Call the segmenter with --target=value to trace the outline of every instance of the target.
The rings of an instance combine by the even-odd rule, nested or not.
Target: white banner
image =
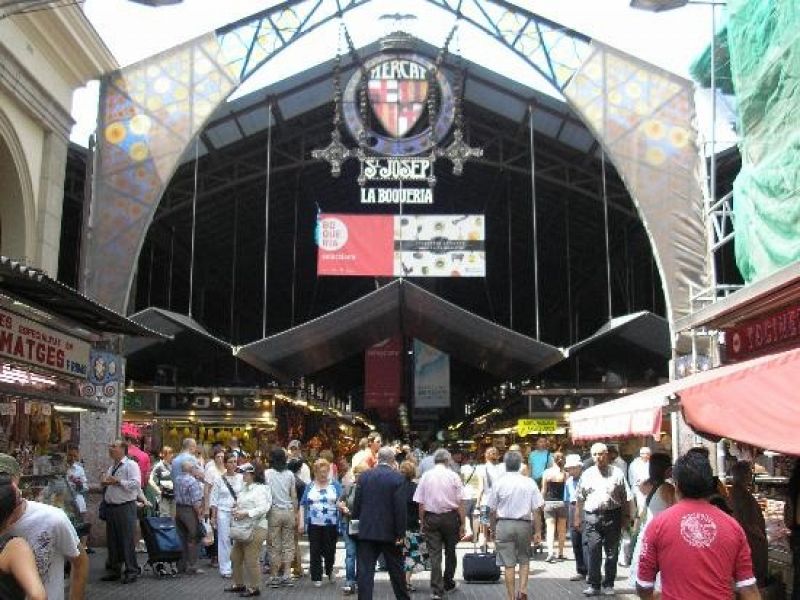
[[[46,369],[80,377],[86,377],[88,370],[90,344],[75,337],[54,330],[11,312],[0,310],[0,356],[41,367]]]
[[[450,370],[449,355],[442,352],[415,339],[414,344],[414,395],[416,408],[446,408],[450,406]]]

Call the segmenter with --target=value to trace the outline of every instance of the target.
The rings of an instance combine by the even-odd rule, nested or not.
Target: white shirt
[[[498,519],[532,520],[532,513],[544,504],[543,498],[535,481],[531,478],[525,476],[518,472],[508,472],[495,483],[489,498],[488,506],[497,512]]]
[[[119,464],[115,464],[108,468],[107,474],[116,478],[120,483],[106,486],[104,492],[105,501],[110,504],[120,504],[135,501],[141,489],[141,473],[138,464],[127,457],[123,457]]]
[[[241,491],[237,492],[238,499],[234,509],[235,512],[246,511],[249,517],[255,520],[255,527],[267,528],[268,524],[267,519],[267,514],[272,506],[271,493],[268,487],[262,484],[253,483],[242,487]]]
[[[48,600],[64,600],[64,558],[74,558],[80,555],[78,536],[73,526],[64,512],[57,508],[34,501],[27,501],[27,507],[21,518],[8,529],[9,535],[23,538],[29,543],[33,551],[38,571],[46,590]]]
[[[501,472],[499,469],[500,465],[486,462],[481,465],[480,474],[482,479],[483,493],[481,500],[482,506],[488,506],[488,502],[491,491],[493,487],[499,480],[502,474],[504,474],[505,470]]]
[[[477,496],[483,465],[475,465],[465,464],[460,466],[460,474],[464,484],[462,496],[462,499],[467,500],[475,500]]]
[[[206,463],[204,470],[204,482],[212,487],[218,479],[225,471],[219,469],[214,461],[211,460]]]
[[[631,487],[635,490],[637,490],[639,485],[643,482],[649,479],[649,460],[647,463],[638,456],[630,465],[628,472],[628,480]]]
[[[231,512],[236,502],[231,494],[225,482],[226,480],[234,492],[238,495],[243,486],[243,475],[236,473],[230,476],[225,474],[218,477],[213,484],[209,497],[209,506],[214,506],[218,511]]]
[[[83,466],[80,463],[76,462],[71,465],[67,471],[67,482],[73,494],[76,507],[80,513],[85,513],[87,509],[84,495],[88,489],[88,480]]]

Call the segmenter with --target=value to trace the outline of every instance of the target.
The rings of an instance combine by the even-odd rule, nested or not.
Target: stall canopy
[[[89,331],[155,338],[162,338],[160,334],[94,301],[75,290],[52,278],[42,271],[27,266],[20,262],[4,256],[0,256],[0,293],[9,295],[36,308],[73,321]]]
[[[800,455],[800,411],[798,407],[798,390],[800,386],[800,348],[785,352],[721,368],[702,374],[702,379],[680,391],[680,402],[686,422],[695,430],[704,434],[727,438],[787,454]]]
[[[666,319],[648,311],[642,311],[635,313],[613,318],[589,337],[569,347],[566,351],[568,357],[584,352],[602,353],[606,356],[610,353],[619,353],[628,364],[634,351],[638,350],[652,356],[667,359],[671,356],[669,325]]]
[[[800,349],[785,352],[706,371],[587,409],[575,412],[570,419],[571,435],[574,440],[587,440],[660,434],[663,408],[679,403],[687,423],[700,434],[724,437],[789,454],[800,454],[800,413],[796,405],[797,394],[795,390],[800,386]]]
[[[122,352],[126,357],[129,372],[138,374],[142,379],[167,383],[175,383],[168,377],[158,372],[166,367],[174,368],[189,377],[191,381],[198,384],[214,377],[218,365],[234,360],[232,356],[233,347],[229,343],[214,336],[195,320],[186,315],[155,307],[150,307],[132,315],[131,319],[161,333],[170,338],[166,340],[155,340],[124,338]]]
[[[502,377],[534,375],[563,360],[565,354],[559,349],[508,329],[465,310],[407,281],[397,280],[332,312],[286,331],[235,349],[237,357],[275,376],[287,379],[320,371],[398,333],[418,339],[469,364]]]

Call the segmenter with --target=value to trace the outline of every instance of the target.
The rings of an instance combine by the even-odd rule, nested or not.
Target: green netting
[[[728,36],[732,76],[737,98],[741,138],[742,169],[734,184],[735,245],[737,264],[745,280],[750,282],[800,259],[800,2],[793,0],[729,0]]]
[[[728,43],[727,26],[715,35],[715,72],[716,76],[715,87],[726,94],[734,94],[730,65],[730,57]],[[690,74],[701,86],[707,88],[711,88],[711,44],[704,51],[693,63],[690,68]]]

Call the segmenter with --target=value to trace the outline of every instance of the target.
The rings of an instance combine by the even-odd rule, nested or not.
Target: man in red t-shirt
[[[656,517],[648,524],[644,535],[636,580],[639,597],[645,599],[653,598],[657,573],[661,576],[662,600],[730,600],[735,590],[740,600],[759,600],[760,596],[753,572],[749,546],[743,530],[734,519],[705,500],[713,492],[713,474],[707,457],[696,453],[688,453],[676,462],[673,472],[679,502]]]
[[[126,438],[128,445],[128,451],[127,456],[130,458],[135,459],[140,469],[142,491],[147,490],[151,467],[151,461],[149,455],[138,447],[134,438]]]

